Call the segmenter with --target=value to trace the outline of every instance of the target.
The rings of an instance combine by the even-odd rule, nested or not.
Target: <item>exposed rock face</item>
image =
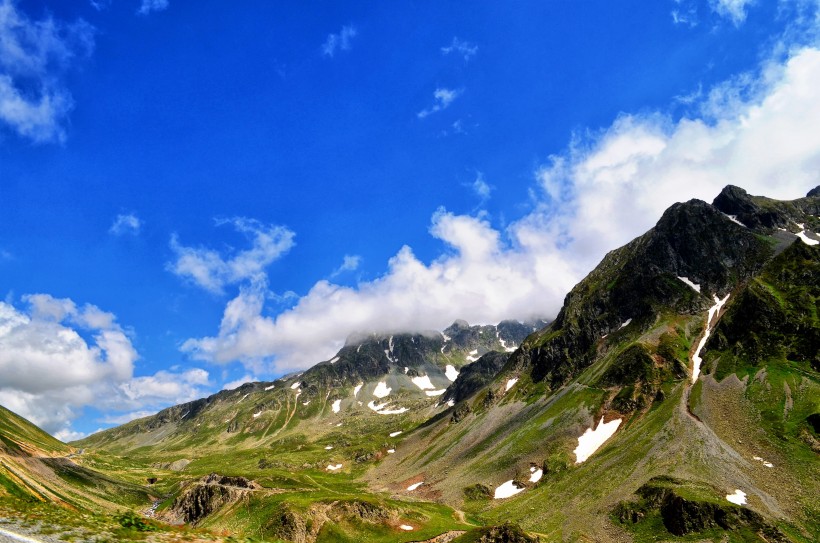
[[[538,539],[525,533],[519,526],[508,522],[502,525],[483,528],[477,531],[481,534],[474,540],[479,543],[537,543]]]
[[[241,499],[249,493],[260,488],[258,484],[243,477],[235,477],[221,476],[214,473],[202,478],[187,487],[174,501],[170,509],[164,516],[169,521],[180,521],[185,523],[194,524],[228,504],[233,503]]]
[[[771,525],[759,514],[748,508],[725,503],[687,498],[682,497],[677,489],[681,483],[673,478],[665,477],[655,477],[639,488],[636,493],[641,499],[636,502],[620,502],[612,513],[621,523],[630,524],[638,523],[652,515],[660,514],[665,528],[674,535],[681,536],[697,533],[712,529],[735,530],[742,528],[748,528],[764,536],[764,541],[788,541],[788,538],[775,527]]]
[[[814,199],[820,195],[820,187],[817,187],[808,193],[806,198],[790,201],[780,201],[758,196],[751,196],[744,189],[728,184],[713,201],[713,205],[722,212],[735,217],[747,227],[755,229],[770,229],[781,228],[788,229],[793,223],[804,223],[810,220],[809,215],[816,215],[818,202]]]
[[[296,543],[311,543],[315,541],[323,525],[327,522],[335,522],[352,521],[379,524],[395,521],[398,517],[397,512],[376,504],[360,500],[339,502],[319,503],[313,504],[307,512],[301,512],[286,503],[282,503],[274,512],[269,519],[264,531],[274,537]]]
[[[484,355],[475,362],[463,368],[455,382],[450,385],[442,397],[442,402],[453,401],[457,403],[473,394],[476,391],[491,381],[507,361],[509,357],[509,353],[490,352]]]
[[[772,248],[750,230],[734,223],[714,207],[698,199],[669,207],[654,228],[625,246],[609,253],[598,267],[569,293],[557,318],[550,326],[527,339],[522,349],[512,355],[508,366],[529,368],[534,382],[545,380],[554,388],[563,385],[591,363],[597,355],[596,344],[603,336],[619,331],[626,323],[643,328],[654,321],[660,311],[671,309],[679,313],[692,314],[702,311],[713,303],[707,295],[727,292],[733,285],[754,275],[772,254]],[[702,287],[700,295],[676,277],[685,277]]]
[[[388,374],[392,368],[406,367],[408,376],[428,374],[427,367],[440,357],[454,350],[475,351],[481,354],[494,350],[503,350],[502,343],[510,347],[520,345],[528,335],[545,325],[544,321],[521,323],[517,321],[504,321],[498,325],[473,326],[459,319],[441,333],[434,331],[413,334],[375,335],[358,335],[350,338],[334,358],[335,362],[318,364],[305,372],[302,377],[303,381],[321,387],[336,387],[354,385],[362,381],[368,381]]]

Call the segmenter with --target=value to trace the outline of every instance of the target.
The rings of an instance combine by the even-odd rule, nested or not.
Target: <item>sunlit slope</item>
[[[511,352],[536,326],[510,321],[494,326],[471,326],[461,320],[442,332],[380,336],[371,335],[353,338],[330,360],[320,363],[303,373],[286,377],[274,382],[252,383],[199,400],[167,409],[153,416],[137,420],[116,428],[95,434],[75,444],[82,447],[103,448],[120,453],[133,452],[154,458],[153,448],[161,445],[164,457],[170,458],[173,451],[192,457],[223,450],[228,447],[257,447],[296,435],[310,435],[316,445],[348,435],[361,436],[414,425],[447,406],[441,400],[446,389],[456,378],[460,369],[491,351]]]
[[[105,474],[84,464],[95,464],[94,459],[85,457],[82,450],[75,449],[57,440],[28,421],[0,406],[0,499],[22,502],[33,501],[48,502],[67,507],[94,510],[116,509],[122,506],[140,506],[149,502],[148,492],[142,488],[139,477],[118,477],[115,472],[120,470],[105,469],[110,473]]]
[[[367,475],[373,489],[443,501],[486,516],[490,522],[512,519],[551,538],[591,538],[641,540],[648,534],[679,529],[660,513],[676,504],[697,512],[686,530],[706,534],[723,529],[714,518],[732,518],[737,541],[776,537],[808,541],[818,537],[817,504],[819,467],[815,426],[820,390],[814,359],[817,355],[817,249],[795,235],[817,230],[817,197],[785,203],[762,199],[766,225],[749,229],[714,206],[695,201],[671,207],[652,231],[612,253],[569,294],[555,323],[528,338],[493,382],[412,433],[395,453]],[[596,452],[579,464],[579,437],[600,423],[617,431]],[[701,354],[705,357],[702,373],[692,389],[692,362],[717,295],[728,301],[709,323],[712,338]],[[749,296],[760,301],[762,292],[769,296],[757,309],[781,325],[761,321],[757,329],[744,323],[727,333],[728,325],[749,311]],[[725,499],[740,489],[748,498],[742,509]],[[728,195],[762,201],[727,186]],[[636,496],[634,492],[661,497],[655,503]],[[731,355],[716,350],[729,344]],[[769,349],[774,355],[750,357]],[[409,482],[425,482],[409,491]]]

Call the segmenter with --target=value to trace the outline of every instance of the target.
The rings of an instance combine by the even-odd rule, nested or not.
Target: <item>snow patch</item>
[[[459,374],[458,370],[452,365],[448,364],[445,369],[445,376],[452,382],[454,382],[457,378]]]
[[[260,415],[261,417],[262,411],[255,413],[251,416],[253,416],[253,418],[258,418]]]
[[[329,446],[331,445],[327,446],[326,445],[325,450],[332,450],[333,448],[333,446]]]
[[[245,393],[247,394],[243,395],[237,403],[241,402],[246,398],[248,397],[249,393]]]
[[[820,244],[820,241],[813,239],[809,238],[806,234],[805,230],[803,230],[796,235],[806,244],[811,246]]]
[[[621,423],[623,419],[618,419],[605,423],[602,416],[596,429],[588,428],[578,439],[578,445],[574,451],[576,458],[576,464],[584,462],[610,438],[615,432]]]
[[[413,491],[420,487],[422,484],[423,486],[423,482],[417,482],[419,483],[415,483],[407,487],[408,492],[409,491]]]
[[[363,385],[363,383],[361,383],[354,387],[354,389],[353,393],[354,397],[357,397],[358,392],[359,392]]]
[[[533,483],[536,483],[542,478],[543,474],[543,470],[541,469],[533,469],[535,470],[531,472],[531,475],[529,481]]]
[[[753,459],[762,463],[765,467],[772,468],[775,466],[770,462],[758,456],[754,456]]]
[[[310,400],[308,400],[304,402],[301,404],[304,406],[306,406],[310,404]]]
[[[405,531],[410,531],[414,530],[413,526],[407,525],[402,524],[401,526],[400,524],[400,529],[404,530]]]
[[[340,411],[341,399],[338,399],[333,402],[332,407],[332,411],[335,413],[339,413]]]
[[[693,282],[687,277],[683,277],[679,276],[677,278],[686,284],[699,293],[701,292],[701,288],[700,285]]]
[[[389,434],[390,438],[395,437],[399,435],[402,434],[402,431],[396,431]]]
[[[727,500],[737,505],[746,505],[746,493],[737,488],[733,494],[727,494],[726,497]]]
[[[435,389],[435,386],[431,382],[429,376],[425,375],[426,376],[421,376],[412,378],[411,381],[418,387],[422,390]]]
[[[447,404],[449,407],[453,407],[455,405],[455,401],[451,399],[452,400],[448,400]]]
[[[495,489],[494,496],[495,499],[500,499],[507,498],[522,492],[525,488],[516,486],[514,480],[509,480],[501,485]]]
[[[727,294],[722,300],[717,297],[717,295],[714,295],[715,304],[709,309],[704,333],[692,358],[693,364],[692,379],[692,383],[696,382],[698,378],[702,361],[700,354],[708,339],[711,332],[711,325],[713,318],[719,311],[729,298],[730,294]]]
[[[389,401],[382,404],[376,404],[374,399],[367,404],[367,407],[374,411],[379,411],[385,408],[389,405]]]
[[[409,410],[405,407],[400,407],[402,408],[394,409],[384,409],[380,411],[378,411],[379,414],[384,415],[401,414]]]
[[[301,383],[297,381],[292,384],[290,388],[293,390],[294,390],[300,387]]]
[[[330,463],[327,467],[327,470],[330,471],[336,471],[342,468],[343,464],[339,463],[340,464],[330,465]]]
[[[466,356],[466,360],[469,362],[473,362],[477,361],[480,357],[478,355],[478,351],[477,349],[469,352],[470,353]]]
[[[632,322],[632,318],[630,318],[628,319],[620,325],[620,327],[621,329],[627,326]]]
[[[517,382],[519,378],[512,378],[507,381],[506,385],[505,392],[510,390]]]
[[[387,452],[388,454],[392,454],[395,453],[395,449],[388,449]]]
[[[425,391],[425,394],[429,397],[436,397],[441,395],[445,393],[447,389],[439,389],[437,390],[431,390]]]
[[[733,222],[741,226],[745,227],[747,226],[738,220],[736,215],[731,215],[723,213],[728,218]]]
[[[392,389],[387,386],[385,381],[380,381],[377,386],[372,395],[378,398],[383,398],[390,394]]]
[[[330,364],[335,364],[340,358],[341,357],[337,356],[330,360]]]
[[[271,385],[267,387],[266,386],[264,390],[267,391],[271,390],[271,389],[275,388],[275,385]]]

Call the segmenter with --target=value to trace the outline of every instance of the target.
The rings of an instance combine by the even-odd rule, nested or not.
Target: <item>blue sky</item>
[[[226,2],[166,0],[0,0],[0,332],[0,402],[66,440],[245,380],[270,379],[329,358],[351,332],[441,329],[457,318],[480,322],[555,316],[565,293],[607,252],[651,227],[668,204],[694,197],[710,200],[729,182],[772,197],[798,198],[820,182],[820,61],[817,0],[713,0],[376,3],[245,2],[240,9]]]

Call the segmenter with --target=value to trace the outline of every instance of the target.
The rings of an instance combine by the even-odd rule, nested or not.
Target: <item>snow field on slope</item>
[[[605,424],[603,416],[601,418],[597,428],[588,428],[578,439],[578,445],[574,451],[576,458],[576,464],[584,462],[608,440],[615,432],[623,420],[618,418]]]

